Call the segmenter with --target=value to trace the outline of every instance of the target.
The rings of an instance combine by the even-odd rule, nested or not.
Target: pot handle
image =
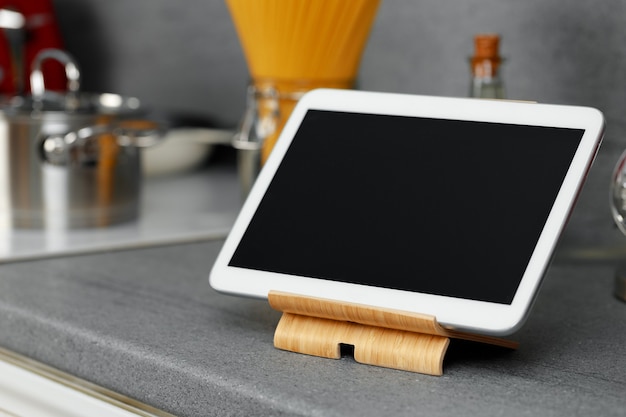
[[[103,134],[112,134],[117,140],[118,145],[142,148],[154,146],[162,140],[165,132],[165,128],[154,122],[140,121],[135,122],[128,122],[115,125],[95,125],[86,127],[63,134],[51,135],[42,138],[41,142],[41,153],[43,160],[52,164],[65,166],[71,164],[72,153],[71,149],[82,148],[90,141],[94,138]]]
[[[95,125],[82,128],[76,131],[65,134],[65,140],[68,145],[73,146],[81,146],[87,141],[97,136],[104,134],[111,134],[116,137],[117,143],[121,146],[131,146],[143,148],[153,146],[160,142],[164,134],[165,129],[157,123],[148,121],[127,121],[111,125]]]
[[[128,120],[117,123],[111,132],[117,137],[118,144],[122,146],[132,146],[142,148],[151,147],[161,142],[165,136],[166,128],[163,124],[157,122],[146,120]]]
[[[44,61],[51,59],[55,60],[64,65],[67,82],[68,98],[76,99],[76,96],[80,88],[80,71],[74,58],[68,53],[58,49],[48,48],[40,51],[36,56],[33,61],[30,77],[31,92],[35,103],[41,103],[44,97],[45,93],[44,76],[41,68]],[[77,104],[76,100],[68,100],[68,110],[72,110],[76,108]]]

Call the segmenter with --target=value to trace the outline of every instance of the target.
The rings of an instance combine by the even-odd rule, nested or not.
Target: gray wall
[[[607,133],[601,154],[594,168],[566,236],[567,241],[586,246],[621,242],[622,238],[613,227],[608,209],[608,187],[611,171],[621,150],[626,144],[626,123],[623,115],[626,93],[626,0],[583,1],[547,0],[383,0],[361,65],[359,89],[450,96],[466,96],[469,82],[467,59],[472,49],[472,35],[478,32],[498,32],[502,34],[502,52],[507,58],[504,74],[509,98],[555,103],[593,106],[603,111],[607,119]],[[243,110],[245,87],[248,77],[242,53],[225,4],[219,0],[54,0],[55,7],[68,50],[76,56],[83,68],[85,90],[108,91],[137,96],[154,109],[210,116],[226,126],[234,126]]]

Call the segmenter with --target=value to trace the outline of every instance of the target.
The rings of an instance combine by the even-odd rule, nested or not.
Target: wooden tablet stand
[[[519,343],[503,339],[475,334],[464,333],[446,329],[438,324],[435,317],[426,315],[340,302],[271,291],[268,298],[271,307],[283,313],[274,334],[274,346],[280,349],[317,356],[337,359],[341,357],[341,344],[354,345],[354,358],[357,362],[391,368],[433,375],[443,375],[443,360],[451,337],[486,343],[516,349]]]

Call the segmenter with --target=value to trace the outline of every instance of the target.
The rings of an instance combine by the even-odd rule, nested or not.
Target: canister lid
[[[80,92],[80,71],[76,62],[72,56],[65,51],[56,49],[42,49],[33,60],[30,79],[31,95],[18,96],[5,99],[0,103],[2,111],[10,116],[39,115],[49,112],[60,113],[68,115],[80,114],[93,115],[119,115],[136,114],[140,106],[139,100],[135,98],[125,97],[115,94],[96,94]],[[44,76],[42,70],[42,63],[49,59],[59,62],[64,66],[67,80],[67,87],[66,92],[58,92],[45,89]]]
[[[65,94],[47,91],[42,99],[36,101],[36,105],[32,96],[18,96],[6,98],[0,101],[0,107],[7,115],[30,114],[34,112],[58,112],[68,114],[111,115],[134,115],[140,112],[141,106],[139,99],[132,97],[127,97],[115,94],[109,93],[98,94],[94,93],[89,93]],[[71,105],[68,105],[68,101],[72,101]]]

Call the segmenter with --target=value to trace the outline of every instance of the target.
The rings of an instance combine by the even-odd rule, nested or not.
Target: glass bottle
[[[614,169],[610,186],[610,208],[613,219],[619,230],[622,234],[626,235],[626,150],[621,155]],[[615,273],[614,295],[620,299],[626,302],[626,262],[620,261]]]
[[[621,232],[626,235],[626,150],[621,155],[614,169],[610,187],[610,208],[613,219]]]
[[[470,59],[470,63],[472,78],[470,88],[469,96],[476,98],[501,99],[505,98],[505,90],[503,81],[501,77],[501,69],[503,60],[499,53],[499,48],[500,36],[497,34],[479,34],[474,37],[474,54]]]

